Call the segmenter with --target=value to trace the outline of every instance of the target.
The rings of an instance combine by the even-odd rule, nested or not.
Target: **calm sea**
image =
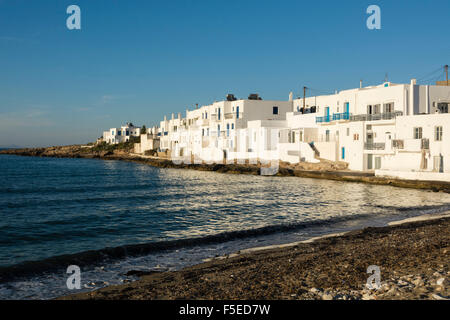
[[[82,269],[82,291],[136,279],[125,274],[131,270],[175,270],[200,262],[206,258],[233,252],[244,248],[296,241],[328,233],[357,229],[363,226],[379,226],[391,221],[423,214],[429,214],[450,210],[450,195],[410,189],[289,177],[268,177],[224,174],[186,170],[162,169],[129,162],[96,160],[39,158],[2,155],[0,161],[0,299],[46,299],[74,292],[66,288],[66,267],[74,263]]]

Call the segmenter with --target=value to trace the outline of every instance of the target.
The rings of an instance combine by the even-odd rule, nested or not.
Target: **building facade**
[[[187,110],[184,119],[180,113],[160,122],[159,126],[151,128],[145,143],[141,143],[140,152],[151,149],[167,153],[173,161],[192,163],[212,162],[219,163],[248,163],[282,161],[291,163],[308,162],[318,162],[322,159],[347,163],[350,170],[371,171],[377,175],[426,180],[450,180],[450,86],[417,85],[414,79],[408,84],[398,84],[387,82],[377,85],[340,91],[334,94],[294,99],[291,92],[287,101],[262,100],[258,95],[252,94],[246,99],[237,99],[231,94],[225,100]],[[116,128],[112,128],[105,137],[113,142],[120,139]]]
[[[116,144],[126,142],[128,142],[132,136],[136,137],[140,136],[140,132],[142,130],[138,127],[135,127],[132,123],[128,123],[124,126],[122,126],[118,128],[111,128],[107,131],[103,131],[103,141],[109,144]]]

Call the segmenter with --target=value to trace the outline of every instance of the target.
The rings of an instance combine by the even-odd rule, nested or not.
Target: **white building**
[[[132,123],[128,123],[124,126],[122,126],[118,128],[111,128],[107,131],[103,131],[103,141],[104,141],[109,144],[116,144],[126,142],[128,142],[132,136],[136,137],[140,136],[140,131],[142,130],[138,127],[135,127]]]
[[[342,91],[333,95],[294,100],[294,113],[288,114],[289,128],[303,141],[312,142],[322,158],[330,160],[347,162],[351,170],[370,171],[375,170],[376,174],[415,179],[442,180],[450,180],[448,175],[441,174],[450,172],[450,141],[448,135],[450,120],[448,112],[450,101],[450,86],[419,86],[413,79],[410,84],[395,84],[387,82],[381,85]],[[315,111],[315,125],[311,113],[301,114],[304,102],[307,112]],[[406,175],[398,172],[409,172]],[[316,134],[312,128],[317,128]]]
[[[306,162],[319,162],[319,158],[335,161],[347,162],[350,170],[375,172],[376,175],[391,176],[409,179],[438,180],[450,180],[450,86],[417,85],[413,79],[410,84],[397,84],[386,82],[379,85],[345,90],[328,95],[294,99],[290,93],[288,101],[262,100],[256,93],[245,99],[237,99],[232,95],[228,95],[226,100],[188,110],[185,117],[172,114],[169,120],[165,117],[158,127],[154,127],[139,148],[140,152],[156,148],[167,153],[173,161],[229,163],[286,161],[291,163]],[[118,136],[111,132],[111,139],[117,140]]]

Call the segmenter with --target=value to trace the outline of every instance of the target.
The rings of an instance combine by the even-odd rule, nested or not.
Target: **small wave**
[[[416,212],[418,211],[428,213],[439,213],[447,211],[450,211],[450,204],[440,204],[436,205],[417,206],[403,207],[388,206],[380,205],[376,205],[375,207],[382,209],[391,210],[396,210],[396,211],[405,213],[406,212]]]
[[[202,237],[137,244],[114,247],[108,247],[103,249],[86,251],[78,253],[56,256],[38,261],[27,261],[12,266],[0,267],[0,283],[4,283],[19,278],[49,272],[53,272],[67,268],[68,265],[91,266],[107,261],[122,259],[129,257],[145,255],[157,252],[217,243],[222,243],[230,241],[267,235],[284,232],[294,231],[312,227],[319,227],[352,220],[356,218],[363,219],[374,215],[372,214],[360,214],[356,216],[336,217],[324,220],[317,220],[298,223],[268,226],[255,229],[243,230],[227,232]]]

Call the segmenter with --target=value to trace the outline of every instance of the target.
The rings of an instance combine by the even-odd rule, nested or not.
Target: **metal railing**
[[[331,115],[326,115],[328,116],[316,117],[316,123],[326,123],[330,122],[331,117],[329,116]]]
[[[333,120],[349,120],[351,115],[350,113],[346,112],[342,113],[337,113],[333,114]]]
[[[350,118],[351,121],[365,121],[386,120],[390,120],[403,115],[403,111],[397,111],[393,112],[386,113],[372,114],[368,114],[352,115]]]
[[[365,143],[364,145],[364,149],[367,150],[384,150],[385,148],[385,143]]]
[[[346,112],[342,113],[335,113],[332,115],[328,115],[320,117],[316,117],[316,123],[327,123],[331,121],[347,120],[351,120],[350,119],[352,115],[350,113]]]

